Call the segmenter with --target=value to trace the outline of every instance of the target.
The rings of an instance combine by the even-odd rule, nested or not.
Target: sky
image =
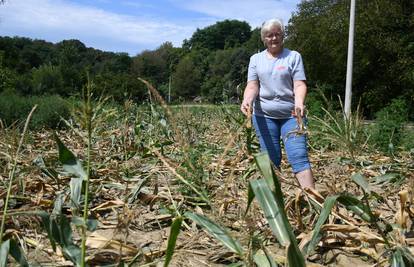
[[[293,12],[297,10],[300,0],[134,0],[15,0],[6,0],[4,4],[0,6],[0,36],[12,36],[28,37],[32,39],[40,39],[55,43],[68,39],[78,39],[87,46],[105,51],[120,52],[126,52],[132,56],[136,55],[145,50],[154,50],[166,41],[172,42],[174,46],[180,47],[184,39],[190,39],[197,28],[201,29],[227,19],[235,19],[248,22],[252,28],[259,27],[264,20],[271,18],[281,18],[286,26]]]

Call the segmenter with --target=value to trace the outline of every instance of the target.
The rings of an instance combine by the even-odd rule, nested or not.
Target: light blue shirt
[[[292,115],[292,111],[294,108],[294,102],[293,81],[300,80],[306,80],[304,68],[301,56],[298,52],[284,48],[281,54],[279,54],[277,58],[269,58],[266,50],[255,54],[251,56],[248,71],[248,81],[259,80],[259,94],[254,103],[254,114],[258,116],[263,116],[271,118],[280,119],[290,118]]]

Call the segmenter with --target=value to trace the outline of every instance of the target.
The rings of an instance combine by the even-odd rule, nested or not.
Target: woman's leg
[[[271,160],[278,169],[280,167],[281,159],[280,134],[280,129],[279,124],[277,120],[259,116],[253,115],[252,118],[253,122],[256,132],[256,134],[259,140],[261,151],[267,151]]]
[[[306,135],[295,134],[294,132],[297,128],[297,122],[295,118],[290,118],[288,119],[282,120],[281,127],[282,141],[283,139],[288,160],[302,188],[315,188],[313,176],[311,169],[310,163],[308,158],[307,141]]]

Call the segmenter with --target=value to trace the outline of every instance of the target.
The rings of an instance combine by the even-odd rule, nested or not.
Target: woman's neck
[[[274,58],[277,58],[281,53],[283,49],[283,47],[280,47],[276,48],[267,48],[268,55]]]

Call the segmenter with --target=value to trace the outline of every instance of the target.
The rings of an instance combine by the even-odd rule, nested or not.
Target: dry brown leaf
[[[122,245],[122,254],[125,256],[131,255],[129,256],[135,255],[138,253],[138,249],[134,247],[124,244],[123,244],[118,241],[109,239],[95,232],[96,233],[93,233],[87,238],[86,245],[91,248],[98,249],[112,249],[116,251],[120,251]]]
[[[116,199],[114,200],[108,201],[97,206],[91,209],[91,211],[95,211],[111,209],[111,208],[120,207],[124,205],[125,204],[122,200],[118,199]]]
[[[355,226],[349,225],[330,224],[326,224],[321,227],[321,230],[326,231],[330,231],[347,233],[354,232],[359,232],[359,228]]]

